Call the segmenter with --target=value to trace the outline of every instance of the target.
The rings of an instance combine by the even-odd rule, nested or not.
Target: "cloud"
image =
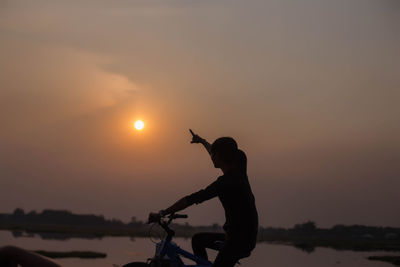
[[[1,110],[0,121],[9,130],[30,125],[34,122],[34,126],[37,128],[49,123],[93,112],[99,109],[113,106],[120,102],[132,97],[132,93],[137,91],[138,86],[123,75],[106,70],[106,66],[111,60],[95,54],[66,47],[38,43],[33,41],[23,43],[6,39],[2,46],[10,53],[4,54],[3,59],[0,63],[0,69],[3,75],[0,76],[0,82],[2,86],[0,93],[0,102]]]

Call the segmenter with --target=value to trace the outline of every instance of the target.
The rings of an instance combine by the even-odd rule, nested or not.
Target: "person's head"
[[[217,168],[221,168],[221,166],[226,165],[230,165],[234,163],[234,159],[238,148],[236,141],[233,138],[229,137],[221,137],[217,139],[216,139],[211,146],[211,157],[215,167]]]
[[[215,140],[211,147],[211,155],[215,168],[220,168],[224,166],[229,166],[228,167],[237,169],[246,170],[247,161],[246,156],[243,151],[239,150],[236,142],[233,138],[229,137],[222,137]]]

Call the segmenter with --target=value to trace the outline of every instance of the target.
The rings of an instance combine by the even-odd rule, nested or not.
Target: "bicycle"
[[[181,248],[176,244],[172,240],[175,234],[173,230],[169,228],[169,224],[175,219],[180,218],[186,218],[189,216],[182,214],[172,214],[167,217],[167,220],[161,219],[158,223],[164,230],[167,234],[166,237],[156,244],[156,252],[153,258],[148,259],[148,262],[134,262],[123,265],[122,267],[211,267],[213,263],[200,257],[196,256],[189,252]],[[195,265],[187,265],[182,261],[181,256],[190,260],[196,263]]]

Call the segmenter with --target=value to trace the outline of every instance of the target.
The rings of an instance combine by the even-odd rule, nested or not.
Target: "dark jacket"
[[[218,197],[222,204],[225,211],[226,222],[223,227],[227,234],[227,239],[239,244],[243,248],[247,250],[252,250],[256,243],[258,227],[258,216],[255,204],[255,199],[250,186],[246,173],[242,172],[237,172],[231,171],[222,176],[218,177],[217,180],[205,188],[186,197],[189,204],[198,204],[202,202],[218,196]]]

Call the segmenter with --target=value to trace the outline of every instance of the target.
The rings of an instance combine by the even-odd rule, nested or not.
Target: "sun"
[[[135,129],[138,130],[142,130],[144,127],[144,122],[140,120],[137,120],[134,124]]]

